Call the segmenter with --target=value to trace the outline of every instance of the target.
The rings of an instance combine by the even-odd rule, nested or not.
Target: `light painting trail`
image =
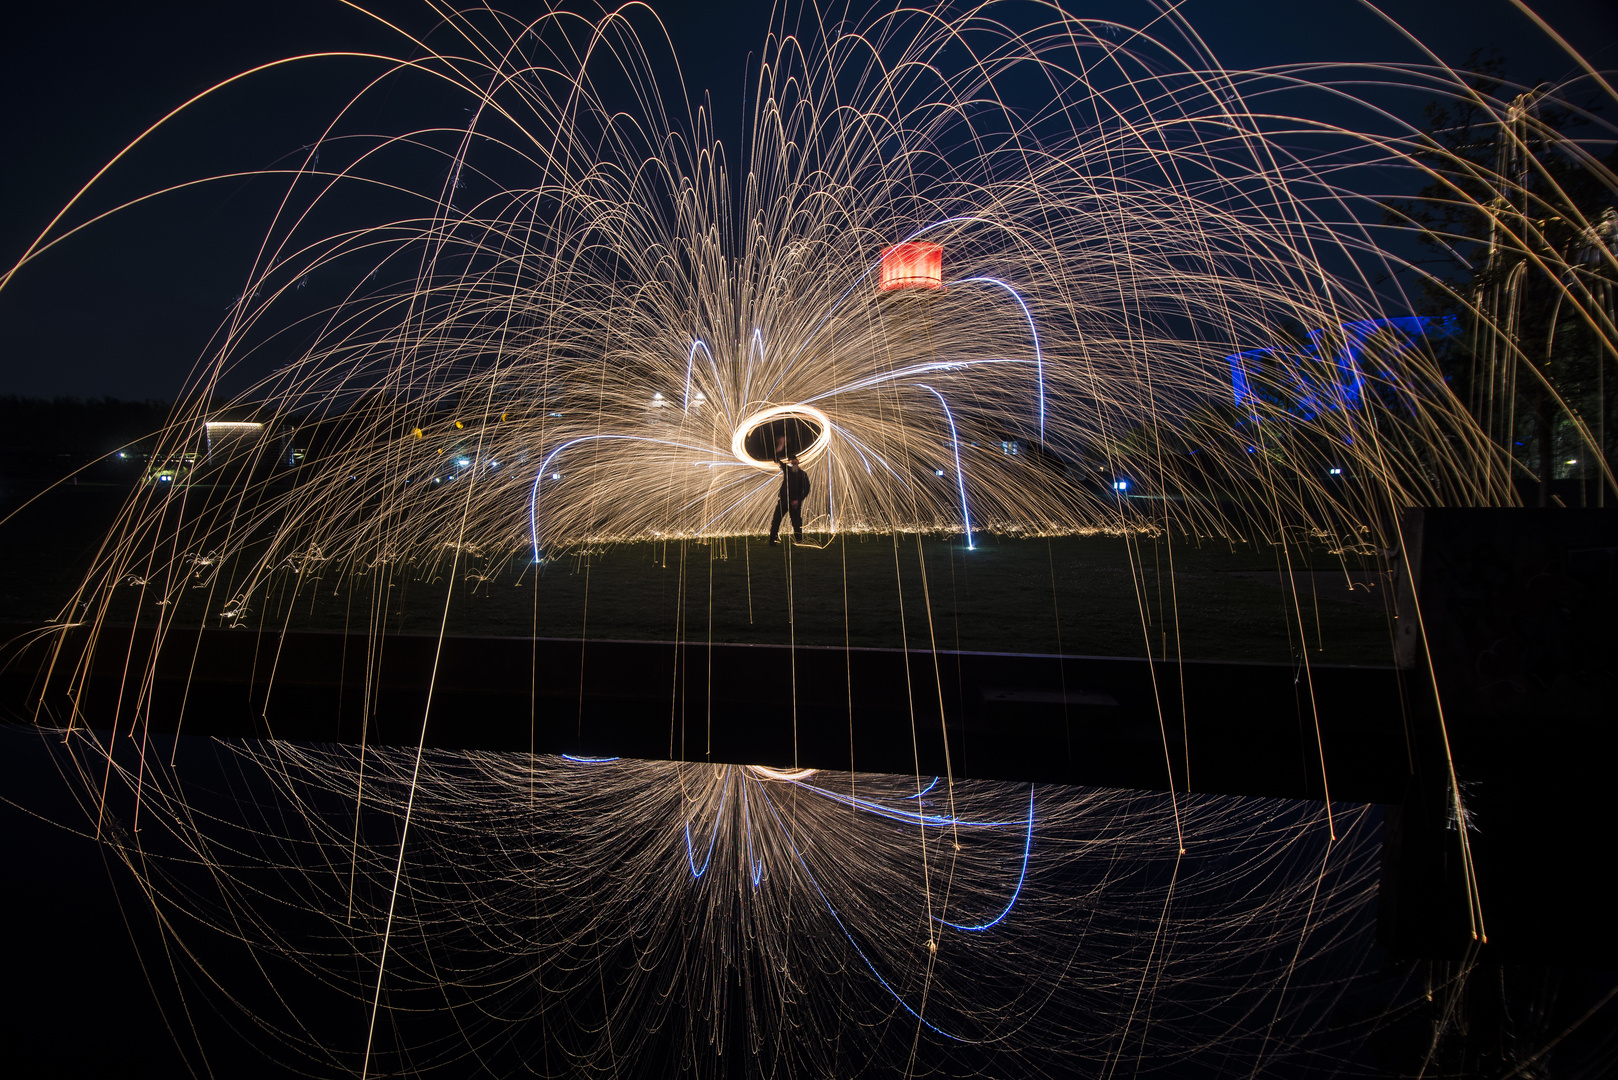
[[[370,636],[369,674],[410,585],[447,579],[438,634],[471,569],[535,576],[616,543],[679,544],[681,640],[700,640],[704,600],[686,575],[686,548],[762,535],[777,497],[776,439],[811,473],[805,528],[821,541],[881,535],[899,560],[940,534],[982,559],[982,538],[1091,534],[1270,542],[1285,559],[1306,533],[1343,558],[1389,559],[1406,506],[1512,504],[1522,460],[1451,391],[1439,356],[1457,328],[1416,315],[1409,241],[1384,204],[1435,173],[1424,132],[1380,104],[1389,87],[1510,115],[1511,86],[1486,99],[1450,68],[1402,64],[1221,69],[1176,8],[1132,29],[1035,3],[960,9],[894,6],[845,23],[811,7],[782,6],[752,75],[743,145],[722,146],[697,88],[673,82],[665,35],[649,10],[418,13],[433,29],[392,56],[311,55],[372,77],[294,168],[262,174],[286,191],[247,280],[152,456],[175,467],[134,493],[60,622],[103,626],[132,592],[162,631],[199,595],[211,624],[284,631],[297,607],[370,592],[346,617]],[[242,1007],[285,1060],[316,1074],[376,1076],[489,1061],[543,1075],[897,1075],[1338,1075],[1363,1041],[1417,1006],[1414,982],[1370,1018],[1348,1017],[1344,988],[1371,979],[1377,812],[1367,807],[764,768],[289,744],[219,744],[234,795],[198,790],[143,738],[141,674],[112,737],[67,716],[62,759],[104,844],[141,880],[170,937],[210,933],[234,950],[224,983],[271,955],[319,981],[371,1024],[363,1048],[323,1039],[291,1003]],[[1580,283],[1618,270],[1612,238],[1584,220],[1589,252],[1528,251],[1602,356],[1618,355],[1610,294]],[[359,126],[400,85],[452,104],[458,127],[425,121],[377,134]],[[1166,656],[1168,633],[1149,618],[1144,557],[1129,567],[1149,656]],[[1566,140],[1561,153],[1609,193],[1618,185],[1586,141]],[[59,218],[4,280],[90,223]],[[898,619],[941,648],[927,593]],[[1461,298],[1484,333],[1509,337],[1480,297]],[[1457,204],[1511,226],[1499,203],[1456,190]],[[241,394],[223,393],[240,372],[274,369]],[[1172,557],[1150,585],[1174,602]],[[1577,416],[1571,437],[1601,445]]]

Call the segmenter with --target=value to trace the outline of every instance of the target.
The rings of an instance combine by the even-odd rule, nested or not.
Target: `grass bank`
[[[622,544],[530,566],[525,559],[465,558],[452,577],[446,566],[426,576],[407,563],[358,574],[327,562],[300,573],[283,569],[250,600],[242,626],[297,629],[384,628],[393,632],[471,635],[617,638],[958,649],[1287,662],[1306,652],[1316,663],[1389,664],[1391,617],[1380,597],[1386,586],[1366,565],[1345,577],[1342,558],[1304,542],[1289,548],[1170,537],[1004,538],[980,534],[972,551],[957,538],[858,535],[811,539],[826,545],[767,546],[761,538]],[[41,622],[55,615],[83,574],[121,499],[121,492],[80,487],[50,493],[0,532],[0,619]],[[187,588],[168,614],[184,623],[217,623],[235,593],[238,568],[223,566],[215,588]],[[113,618],[123,622],[160,615],[151,589],[121,584]]]

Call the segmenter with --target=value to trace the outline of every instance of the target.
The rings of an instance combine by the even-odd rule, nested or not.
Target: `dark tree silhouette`
[[[1449,352],[1448,365],[1455,392],[1516,462],[1516,481],[1533,484],[1538,505],[1550,505],[1556,479],[1594,479],[1597,502],[1603,502],[1602,463],[1612,461],[1610,404],[1605,393],[1607,368],[1613,363],[1613,296],[1618,217],[1613,205],[1618,148],[1595,157],[1602,143],[1587,136],[1600,123],[1594,109],[1578,106],[1545,85],[1518,92],[1503,82],[1501,57],[1474,53],[1468,62],[1470,97],[1429,103],[1416,161],[1428,170],[1429,181],[1413,198],[1387,204],[1388,222],[1414,230],[1425,257],[1417,261],[1425,304],[1430,312],[1460,314],[1469,329]]]

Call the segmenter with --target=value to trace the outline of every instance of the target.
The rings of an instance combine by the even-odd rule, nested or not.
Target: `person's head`
[[[788,458],[789,464],[794,468],[800,467],[798,457],[794,455]]]
[[[784,433],[777,436],[775,445],[777,450],[784,450],[787,439]]]

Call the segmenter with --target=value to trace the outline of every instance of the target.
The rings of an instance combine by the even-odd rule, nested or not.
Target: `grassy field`
[[[37,486],[0,482],[0,519],[9,519],[0,524],[0,621],[35,623],[55,618],[80,582],[129,492],[125,485],[87,484],[57,488],[40,494]]]
[[[451,634],[785,643],[1040,652],[1287,662],[1305,648],[1316,663],[1389,664],[1390,619],[1381,602],[1354,602],[1341,574],[1302,575],[1300,588],[1281,587],[1282,554],[1277,548],[1172,538],[1070,537],[1046,539],[979,537],[974,551],[955,538],[887,536],[809,537],[816,544],[768,547],[760,537],[618,545],[533,566],[526,560],[469,559],[451,577],[447,565],[427,576],[406,567],[354,577],[327,564],[300,575],[284,570],[252,601],[243,625],[305,629],[364,629],[379,614],[390,631],[431,634],[443,623]],[[37,622],[53,615],[76,583],[117,503],[105,493],[84,489],[54,494],[0,533],[6,580],[0,588],[0,619]],[[172,613],[183,622],[216,621],[230,593],[228,566],[219,590],[191,589]],[[1292,570],[1341,570],[1341,559],[1305,545],[1291,548]],[[136,586],[123,586],[115,612],[118,622],[135,619],[142,595]]]

